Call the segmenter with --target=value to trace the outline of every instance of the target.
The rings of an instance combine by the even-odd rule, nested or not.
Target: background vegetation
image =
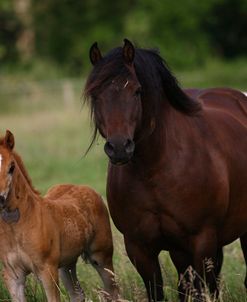
[[[222,60],[233,60],[239,57],[246,57],[247,51],[247,40],[246,36],[247,20],[247,0],[209,0],[205,1],[187,0],[167,1],[153,0],[127,0],[123,1],[103,0],[0,0],[0,55],[1,69],[6,63],[9,67],[16,68],[16,63],[29,69],[37,61],[48,64],[58,64],[59,68],[64,67],[66,73],[76,75],[87,71],[89,65],[88,58],[88,49],[94,41],[98,41],[101,47],[106,50],[121,43],[124,37],[128,37],[142,47],[158,47],[171,66],[178,68],[193,68],[204,65],[211,58],[216,58]]]
[[[127,37],[142,47],[158,47],[184,87],[196,87],[228,86],[246,91],[247,67],[247,2],[243,0],[209,0],[205,1],[187,0],[168,1],[132,0],[121,1],[103,0],[0,0],[0,135],[4,134],[5,129],[10,129],[16,136],[16,149],[22,156],[35,186],[43,193],[53,184],[66,182],[77,183],[86,183],[97,189],[105,198],[105,188],[107,161],[100,138],[86,157],[83,156],[90,142],[91,131],[87,108],[83,107],[81,98],[85,77],[89,70],[88,49],[94,41],[98,41],[104,52],[122,43],[123,38]],[[238,242],[225,248],[225,262],[222,274],[222,292],[221,301],[231,302],[235,301],[242,302],[247,300],[243,283],[245,272],[245,266]],[[115,245],[114,264],[123,299],[139,302],[145,301],[145,293],[142,281],[126,256],[121,234],[112,225]],[[100,296],[97,290],[102,284],[93,269],[80,261],[78,268],[80,280],[87,294],[88,299],[99,302]],[[176,282],[176,274],[167,254],[163,252],[160,257],[168,301],[177,301]],[[27,291],[28,301],[45,301],[42,290],[38,283],[30,279]],[[0,279],[0,301],[8,301],[9,295]],[[64,302],[69,299],[63,290],[62,294]]]
[[[30,80],[17,74],[0,78],[0,135],[4,135],[5,129],[9,129],[14,133],[16,140],[16,149],[22,157],[36,188],[45,193],[49,187],[57,183],[83,183],[91,185],[105,197],[105,188],[107,164],[107,160],[103,150],[103,142],[99,139],[87,156],[83,156],[89,144],[91,133],[89,116],[87,108],[82,106],[81,94],[83,85],[83,79]],[[243,88],[247,74],[247,66],[242,66],[240,61],[239,65],[210,64],[207,68],[190,72],[184,71],[178,73],[178,78],[188,86],[211,86],[215,84],[221,86],[225,83],[232,87]],[[128,259],[125,251],[121,234],[116,230],[112,224],[115,248],[114,261],[116,274],[121,290],[122,297],[126,300],[140,302],[145,301],[145,293],[143,283]],[[222,295],[221,301],[228,302],[236,301],[240,302],[247,301],[243,284],[245,271],[245,267],[242,254],[238,243],[234,243],[225,249],[225,263],[223,268]],[[79,279],[87,294],[88,299],[95,301],[100,301],[100,295],[97,291],[102,285],[97,275],[91,267],[80,260],[78,265]],[[177,276],[166,252],[163,252],[160,258],[168,301],[177,301],[176,285]],[[35,301],[45,301],[42,288],[31,278],[27,290],[28,302]],[[8,294],[0,279],[0,301],[8,301]],[[63,301],[69,301],[66,292],[62,291]],[[232,74],[238,74],[238,77],[232,77]]]

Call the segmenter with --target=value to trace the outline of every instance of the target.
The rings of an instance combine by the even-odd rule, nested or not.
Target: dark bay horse
[[[91,107],[92,118],[95,124],[94,139],[98,131],[106,140],[105,151],[110,160],[109,164],[107,186],[107,198],[112,219],[119,230],[123,233],[127,252],[129,257],[142,277],[146,287],[150,301],[164,300],[162,279],[158,256],[161,250],[168,250],[180,278],[190,265],[198,275],[204,278],[212,293],[217,293],[217,280],[223,260],[222,247],[240,237],[245,258],[247,254],[247,97],[237,90],[227,89],[182,90],[163,60],[156,51],[135,48],[129,40],[125,39],[124,46],[113,49],[103,58],[96,43],[90,48],[90,58],[94,67],[86,83],[85,94]],[[203,284],[196,277],[194,283],[198,297],[202,298]],[[180,301],[186,300],[186,291],[181,282],[179,286]],[[205,272],[205,262],[209,258],[213,263],[213,267]]]

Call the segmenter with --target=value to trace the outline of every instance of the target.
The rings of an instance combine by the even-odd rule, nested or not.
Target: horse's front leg
[[[195,288],[197,291],[199,296],[201,297],[202,292],[205,291],[205,285],[209,289],[210,293],[218,297],[219,292],[218,285],[218,276],[220,272],[223,260],[223,254],[222,249],[217,247],[217,237],[215,231],[209,228],[202,231],[194,240],[193,268],[194,268],[198,277],[195,280]]]
[[[163,287],[163,283],[160,266],[159,262],[158,257],[159,252],[152,250],[152,246],[145,245],[141,245],[134,242],[125,237],[125,245],[127,253],[132,263],[136,268],[138,272],[141,276],[144,282],[147,292],[149,301],[163,301],[164,299]]]
[[[192,259],[191,255],[186,253],[183,251],[170,251],[170,256],[172,261],[176,268],[178,275],[178,289],[179,299],[181,302],[183,301],[187,301],[188,298],[190,294],[191,285],[193,286],[190,282],[188,271],[189,266],[192,265]]]
[[[178,280],[179,278],[178,287],[179,297],[180,301],[185,301],[189,300],[191,295],[193,296],[194,289],[197,293],[201,292],[201,281],[206,282],[210,292],[211,293],[215,294],[217,298],[219,293],[218,286],[218,280],[222,265],[223,261],[223,253],[222,248],[219,248],[217,252],[217,256],[213,263],[211,263],[212,259],[210,261],[211,266],[209,270],[207,267],[207,263],[203,263],[204,267],[203,269],[204,271],[203,276],[195,275],[193,271],[193,259],[192,255],[183,251],[170,251],[170,256],[177,270],[178,274]],[[201,270],[201,266],[199,269]]]

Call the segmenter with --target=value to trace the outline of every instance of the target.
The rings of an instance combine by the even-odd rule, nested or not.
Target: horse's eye
[[[93,95],[91,95],[91,99],[93,103],[96,103],[98,99],[97,100],[97,96]]]
[[[12,175],[15,169],[15,164],[16,163],[12,162],[9,169],[8,174]]]
[[[134,95],[135,97],[139,97],[141,94],[141,88],[139,88],[135,91]]]

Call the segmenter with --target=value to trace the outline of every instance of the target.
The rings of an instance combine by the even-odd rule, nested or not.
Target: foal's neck
[[[13,176],[12,185],[9,194],[8,206],[10,210],[15,210],[17,207],[21,213],[21,215],[23,215],[30,209],[35,205],[40,198],[39,194],[35,191],[29,183],[25,176],[23,175],[22,168],[21,170],[17,162],[15,172]]]

